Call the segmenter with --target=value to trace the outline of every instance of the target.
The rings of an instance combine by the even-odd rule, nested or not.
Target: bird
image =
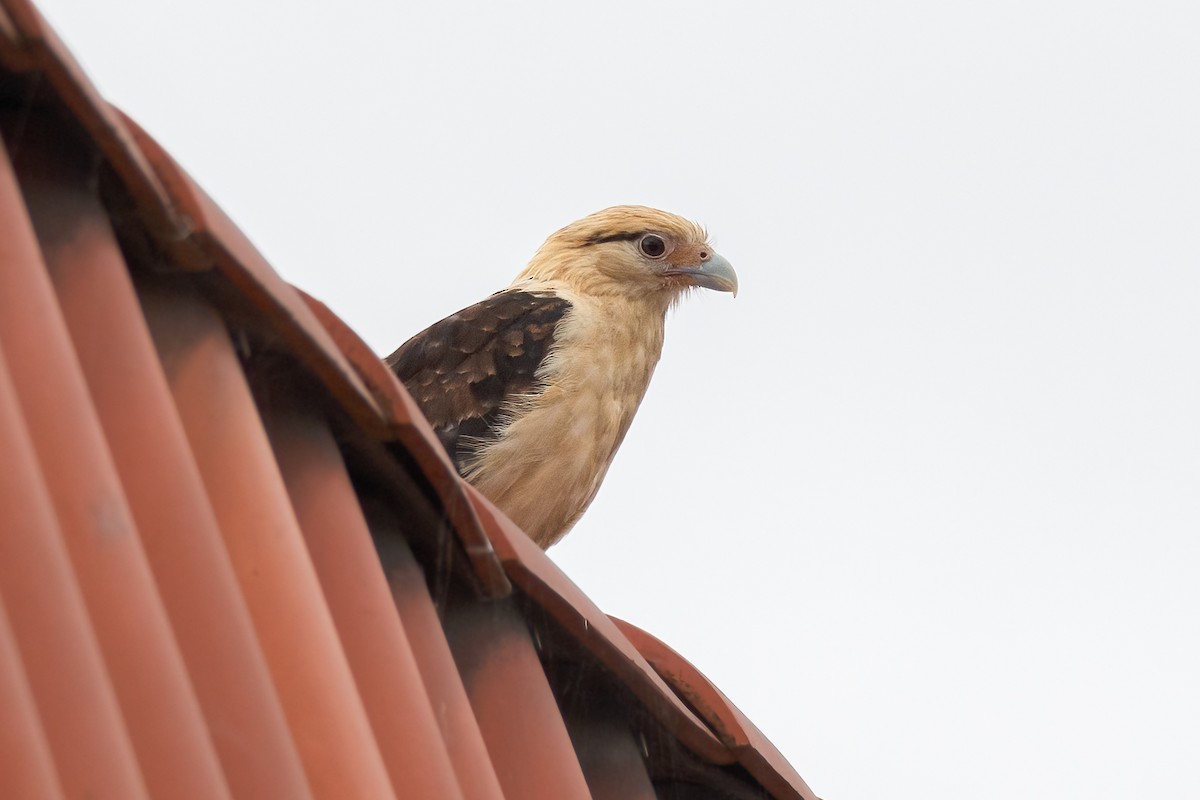
[[[701,288],[736,294],[739,280],[731,264],[710,246],[706,229],[680,216],[644,206],[607,207],[562,228],[548,237],[510,286],[438,322],[412,337],[385,359],[429,421],[458,472],[513,521],[543,550],[556,543],[571,529],[592,502],[644,396],[661,355],[667,312],[690,290]]]

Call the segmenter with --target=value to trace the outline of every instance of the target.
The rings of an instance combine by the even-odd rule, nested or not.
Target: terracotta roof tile
[[[190,667],[197,696],[209,719],[220,719],[222,734],[213,737],[230,781],[261,792],[272,789],[303,797],[300,766],[286,731],[244,603],[220,539],[220,533],[153,346],[128,271],[98,204],[92,199],[82,205],[90,215],[92,260],[77,257],[83,220],[61,230],[43,227],[49,272],[121,483],[181,650]],[[62,198],[54,195],[41,204],[30,192],[31,210],[47,204],[63,208]],[[70,244],[58,248],[46,240],[57,235]],[[146,438],[158,443],[152,449],[144,446]],[[247,741],[255,742],[252,753],[244,746]]]
[[[545,608],[587,648],[617,674],[647,706],[651,713],[672,731],[690,749],[713,763],[733,763],[731,755],[705,724],[677,697],[626,637],[621,634],[609,617],[593,604],[521,530],[472,487],[467,488],[514,582]]]
[[[104,239],[107,224],[98,204],[86,194],[86,164],[50,146],[53,138],[28,121],[28,136],[17,163],[32,226],[12,225],[12,247],[22,252],[6,261],[0,284],[0,333],[17,394],[75,572],[124,717],[149,789],[181,797],[223,796],[225,782],[214,753],[126,501],[47,269],[63,269],[67,260],[84,270],[101,269],[110,252]],[[5,169],[0,190],[10,198],[17,192],[12,173]]]
[[[0,589],[10,629],[24,668],[24,675],[64,793],[74,798],[92,790],[99,797],[145,798],[145,790],[79,587],[74,578],[49,495],[39,469],[29,467],[38,463],[0,346],[0,509],[4,509],[3,535],[0,539]],[[19,775],[0,770],[1,795],[18,797]],[[9,216],[0,190],[0,226]],[[0,263],[6,263],[11,251],[0,243]],[[0,228],[0,242],[12,242],[6,231]],[[6,729],[12,718],[4,716]]]
[[[505,797],[553,800],[586,800],[590,795],[555,697],[543,670],[530,631],[511,599],[482,604],[466,598],[448,603],[443,626],[490,758]]]
[[[3,0],[5,42],[0,47],[0,62],[16,73],[31,72],[44,78],[94,143],[101,147],[108,161],[120,172],[129,192],[144,210],[144,223],[156,236],[169,240],[181,240],[188,232],[188,221],[174,214],[164,189],[139,146],[135,143],[116,112],[101,97],[82,69],[33,4],[27,0]]]
[[[146,284],[141,294],[144,312],[164,366],[177,407],[275,685],[315,797],[390,797],[385,769],[324,596],[233,340],[219,314],[205,301],[170,279]]]
[[[708,723],[721,742],[735,754],[739,762],[778,797],[792,797],[813,800],[815,796],[800,776],[758,729],[698,670],[680,655],[653,636],[623,620],[611,618],[618,628],[650,663],[654,669],[688,705]]]
[[[508,596],[511,585],[457,473],[428,422],[421,414],[415,402],[391,371],[348,326],[319,301],[297,289],[318,319],[326,328],[366,384],[390,427],[389,437],[399,441],[415,459],[436,491],[473,567],[485,595],[494,598]]]
[[[45,798],[54,800],[63,796],[50,751],[33,699],[32,693],[4,607],[0,602],[0,719],[5,722],[0,734],[0,779],[0,786],[7,797]]]
[[[154,141],[102,100],[34,8],[23,0],[0,0],[0,394],[0,716],[8,745],[0,748],[0,797],[333,798],[813,798],[810,789],[768,741],[692,666],[652,636],[604,615],[521,531],[457,476],[411,399],[365,344],[321,303],[286,285],[233,224]]]
[[[440,595],[446,590],[440,582],[427,582],[425,571],[413,553],[404,535],[411,522],[411,514],[399,515],[394,507],[383,498],[368,496],[364,507],[394,603],[399,614],[427,693],[464,797],[485,800],[498,800],[505,797],[448,642],[431,588]]]
[[[398,616],[353,485],[329,427],[319,415],[294,403],[286,386],[276,386],[259,403],[271,409],[263,415],[268,435],[323,593],[393,786],[404,786],[407,793],[422,797],[461,798],[454,770],[407,636]]]

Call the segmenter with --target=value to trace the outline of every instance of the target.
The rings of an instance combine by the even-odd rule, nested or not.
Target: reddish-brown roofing
[[[502,514],[456,475],[412,401],[364,343],[320,303],[287,286],[218,208],[143,131],[103,101],[34,8],[23,0],[0,0],[0,492],[0,793],[2,797],[325,798],[814,798],[783,756],[702,675],[658,640],[601,612]]]

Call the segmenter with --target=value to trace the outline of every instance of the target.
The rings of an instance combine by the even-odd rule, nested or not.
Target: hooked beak
[[[680,266],[674,266],[666,270],[663,274],[667,276],[679,276],[686,277],[693,285],[718,291],[729,292],[736,298],[738,287],[737,275],[731,264],[724,258],[715,252],[708,259],[698,265]]]

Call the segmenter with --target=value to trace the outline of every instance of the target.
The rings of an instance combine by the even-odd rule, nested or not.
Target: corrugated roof
[[[101,98],[35,9],[23,0],[0,0],[0,527],[0,796],[7,798],[586,798],[814,798],[787,760],[699,672],[658,640],[601,612],[527,537],[456,474],[411,400],[369,348],[323,305],[286,284],[231,222],[154,141]]]

